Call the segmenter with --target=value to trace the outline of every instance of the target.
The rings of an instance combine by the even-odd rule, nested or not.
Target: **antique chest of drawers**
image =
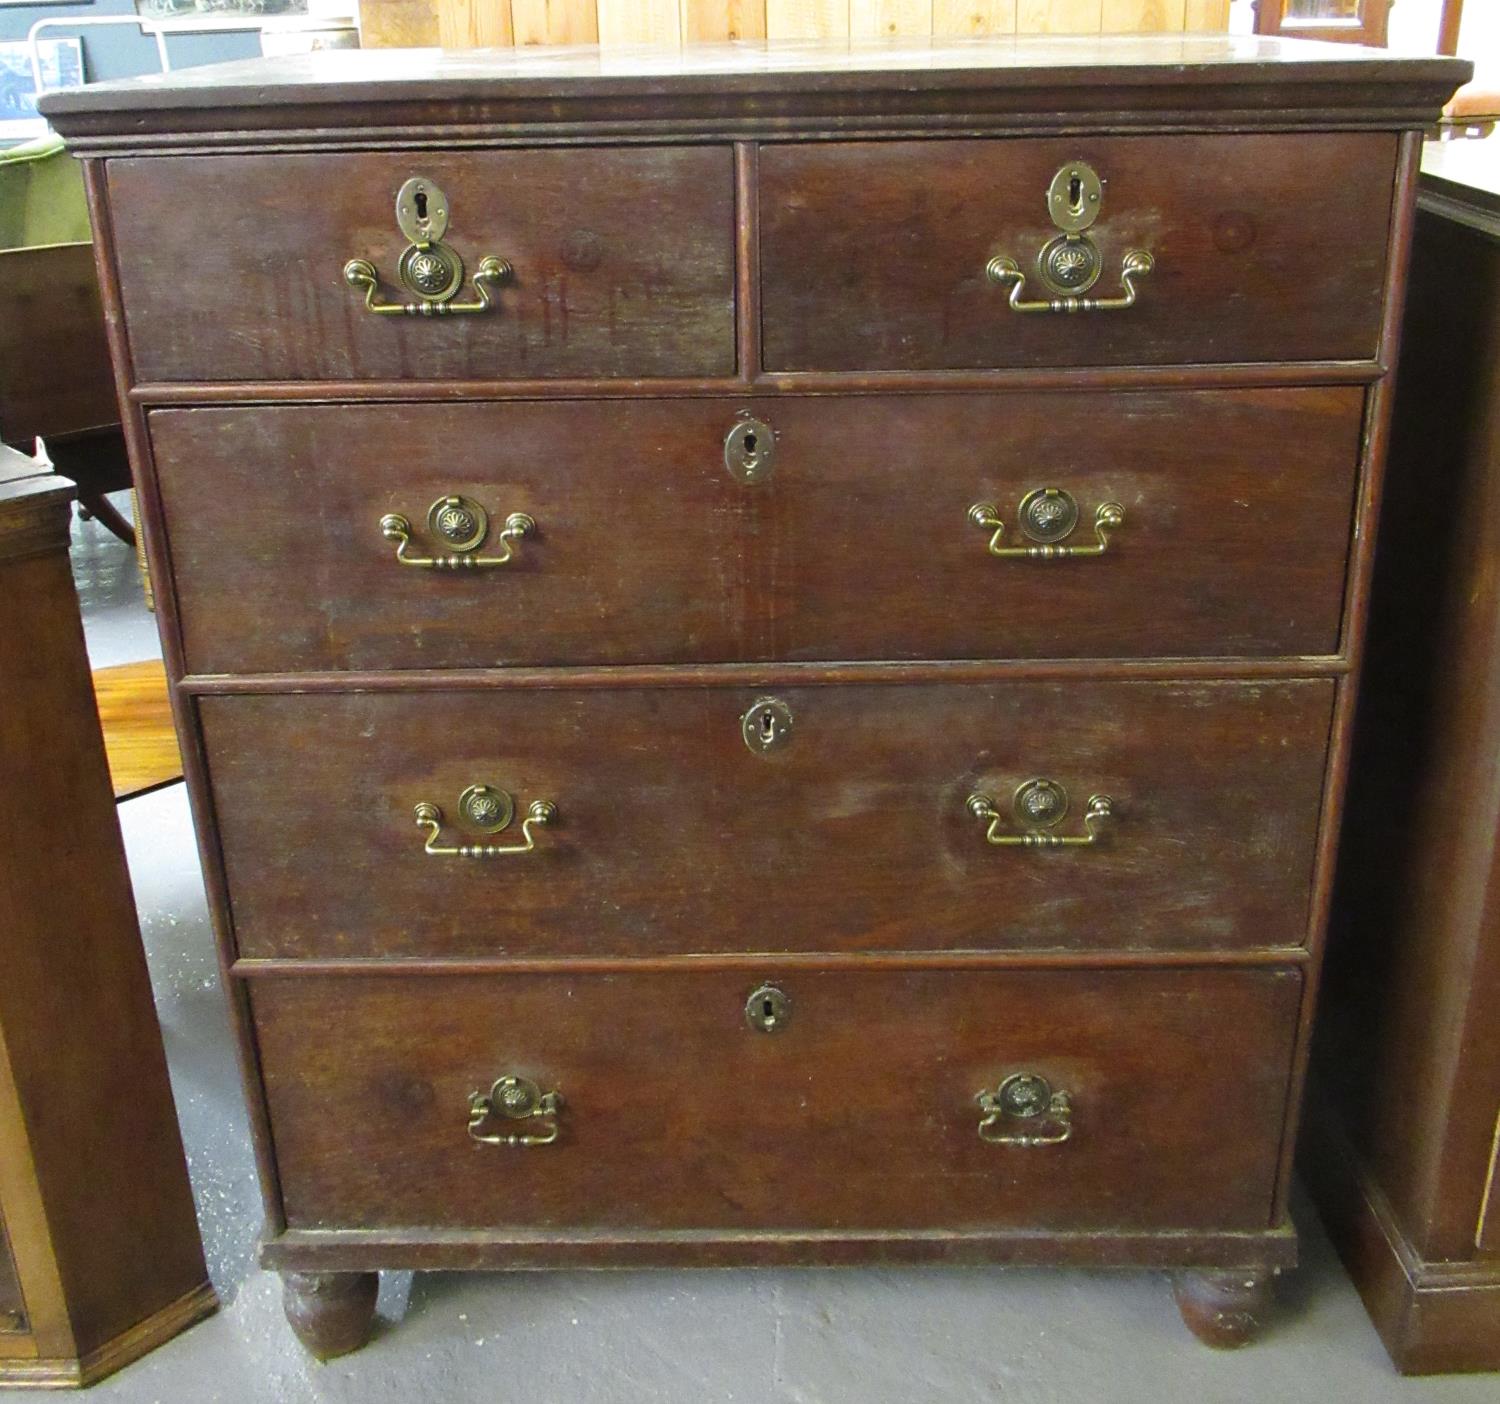
[[[1344,775],[1418,137],[1467,66],[1308,45],[1183,39],[514,55],[326,54],[59,93],[47,111],[88,165],[99,256],[203,856],[239,1031],[268,1217],[262,1260],[287,1275],[287,1313],[312,1350],[333,1355],[364,1339],[380,1267],[1040,1261],[1170,1268],[1188,1324],[1216,1344],[1249,1336],[1275,1270],[1294,1260],[1287,1178]]]

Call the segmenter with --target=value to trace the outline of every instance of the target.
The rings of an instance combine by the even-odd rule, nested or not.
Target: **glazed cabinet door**
[[[25,1333],[28,1325],[24,1301],[4,1222],[0,1219],[0,1339],[9,1334]]]

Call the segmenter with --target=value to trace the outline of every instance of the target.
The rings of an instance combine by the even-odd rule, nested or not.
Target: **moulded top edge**
[[[56,91],[42,96],[40,109],[67,136],[71,117],[94,117],[86,129],[99,132],[98,117],[119,113],[121,130],[142,130],[141,114],[209,110],[403,103],[493,103],[632,98],[835,98],[838,94],[1064,90],[1089,91],[1096,107],[1099,88],[1193,90],[1218,87],[1316,87],[1321,103],[1346,88],[1353,104],[1368,105],[1372,90],[1432,88],[1435,105],[1473,72],[1469,62],[1447,57],[1402,57],[1356,46],[1250,36],[1180,34],[1147,36],[997,37],[963,40],[740,41],[672,49],[585,46],[473,50],[339,50],[225,63]],[[360,125],[353,109],[343,124]]]

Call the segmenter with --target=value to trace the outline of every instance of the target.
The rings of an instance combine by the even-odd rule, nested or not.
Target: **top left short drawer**
[[[734,371],[734,205],[732,155],[726,147],[642,148],[124,158],[108,164],[109,202],[128,337],[136,382],[328,380],[520,380],[567,377],[712,377]],[[441,193],[447,226],[441,240],[463,263],[463,281],[451,303],[478,304],[472,277],[487,256],[506,261],[512,272],[492,285],[492,307],[448,315],[381,315],[368,310],[365,293],[344,278],[350,260],[365,260],[379,277],[374,301],[421,304],[401,283],[397,267],[410,242],[397,223],[397,194],[413,178]]]

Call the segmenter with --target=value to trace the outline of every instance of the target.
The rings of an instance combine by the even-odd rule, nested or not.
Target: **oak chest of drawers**
[[[1417,139],[1465,65],[1266,41],[1173,40],[832,49],[741,47],[672,54],[324,55],[58,94],[48,112],[88,163],[104,283],[209,887],[239,1027],[268,1215],[263,1261],[287,1274],[289,1316],[314,1351],[337,1354],[364,1339],[378,1268],[911,1261],[1130,1264],[1172,1268],[1188,1324],[1219,1344],[1248,1336],[1274,1270],[1294,1259],[1286,1184],[1343,779]]]

